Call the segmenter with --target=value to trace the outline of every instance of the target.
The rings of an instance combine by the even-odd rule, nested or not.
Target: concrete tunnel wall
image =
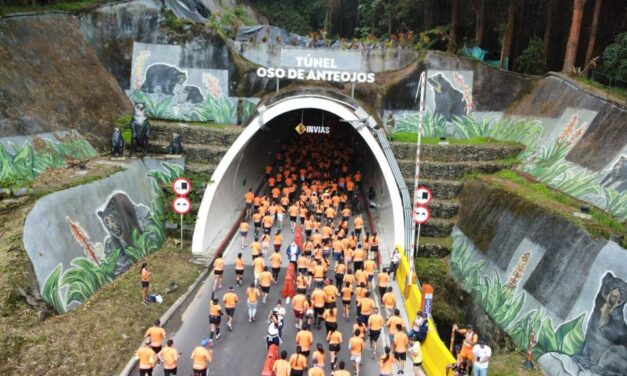
[[[290,111],[302,109],[316,109],[330,112],[345,120],[359,120],[356,110],[345,104],[331,98],[307,95],[301,95],[287,98],[271,104],[263,113],[262,118],[257,114],[227,152],[218,165],[205,192],[200,206],[192,243],[192,253],[197,254],[212,253],[226,235],[244,206],[243,199],[245,193],[251,186],[255,189],[263,177],[263,167],[271,159],[275,149],[277,138],[286,137],[287,133],[281,132],[268,132],[261,129],[262,124],[266,124],[279,115]],[[374,185],[377,194],[376,201],[378,206],[379,232],[385,245],[390,248],[404,240],[404,218],[401,198],[391,170],[377,141],[366,126],[362,126],[355,130],[364,141],[364,148],[370,151],[364,154],[364,186]],[[349,122],[345,125],[353,127]]]

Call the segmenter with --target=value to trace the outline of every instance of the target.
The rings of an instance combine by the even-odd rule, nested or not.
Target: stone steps
[[[511,159],[515,157],[525,149],[522,145],[505,143],[495,143],[493,144],[463,144],[441,145],[426,144],[421,146],[421,158],[424,160],[447,162],[455,162],[472,160],[475,161],[487,161]],[[416,150],[416,145],[411,143],[395,142],[390,142],[393,153],[398,160],[415,160]]]
[[[421,226],[421,234],[427,237],[440,238],[445,238],[451,235],[451,233],[456,221],[456,217],[446,219],[438,218],[431,217],[427,222]]]
[[[457,200],[451,200],[433,199],[428,205],[432,218],[451,218],[458,214],[457,213],[459,209],[459,204]]]
[[[195,162],[216,165],[220,162],[221,159],[226,153],[229,147],[212,145],[190,144],[183,144],[186,163]],[[165,141],[151,141],[150,146],[150,151],[153,153],[167,154],[167,150],[169,143]]]
[[[205,173],[210,177],[214,172],[217,167],[217,164],[202,163],[196,162],[190,162],[185,164],[185,169],[193,172],[200,173]]]
[[[230,147],[243,131],[243,127],[233,126],[211,126],[195,125],[184,123],[157,121],[151,121],[151,142],[164,142],[169,143],[173,133],[178,133],[181,137],[182,143],[184,148],[188,145],[198,144],[225,147]]]
[[[437,238],[432,237],[422,236],[422,232],[421,234],[418,246],[418,255],[416,256],[423,257],[439,257],[439,258],[448,256],[450,254],[452,247],[452,239],[449,237],[444,238],[436,237]]]
[[[457,197],[461,191],[462,187],[462,182],[457,180],[446,180],[420,179],[420,185],[425,186],[431,190],[435,199],[443,199],[441,200],[453,199]],[[405,182],[410,192],[412,192],[414,187],[414,183],[413,179],[405,179]]]
[[[430,161],[422,161],[420,168],[420,175],[428,179],[449,180],[461,179],[464,176],[471,173],[494,173],[504,169],[511,168],[514,162],[510,160],[506,161],[497,160],[497,161],[463,161],[452,162]],[[415,172],[415,160],[407,159],[396,159],[402,174],[405,179],[413,179]]]

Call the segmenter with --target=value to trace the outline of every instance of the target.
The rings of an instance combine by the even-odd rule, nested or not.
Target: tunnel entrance
[[[193,254],[211,254],[227,236],[244,208],[244,195],[251,188],[255,191],[265,185],[264,166],[275,163],[277,154],[282,148],[306,139],[319,146],[322,153],[325,149],[325,144],[333,143],[351,150],[350,169],[361,171],[363,192],[374,192],[375,213],[381,245],[390,249],[404,240],[404,219],[401,198],[390,167],[380,146],[367,124],[375,125],[376,121],[359,106],[331,97],[309,94],[300,94],[269,101],[267,105],[258,106],[256,113],[249,121],[244,131],[233,144],[218,165],[204,194],[200,208],[193,237],[192,250]]]

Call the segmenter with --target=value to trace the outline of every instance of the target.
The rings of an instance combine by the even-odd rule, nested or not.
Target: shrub
[[[537,37],[533,37],[529,42],[528,47],[523,51],[518,59],[518,70],[523,73],[527,74],[540,75],[545,72],[545,62],[546,58],[544,54],[544,45],[543,40]]]
[[[615,42],[607,46],[602,55],[602,70],[608,74],[616,77],[623,81],[627,81],[627,31],[616,36]]]

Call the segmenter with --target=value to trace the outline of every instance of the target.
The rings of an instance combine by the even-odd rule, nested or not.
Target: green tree
[[[540,75],[545,72],[545,65],[546,58],[544,54],[544,45],[543,40],[537,37],[533,37],[529,42],[528,46],[521,54],[518,59],[518,67],[521,73]]]
[[[602,69],[610,75],[618,77],[621,80],[627,81],[627,31],[616,36],[614,43],[607,46],[602,56]]]

